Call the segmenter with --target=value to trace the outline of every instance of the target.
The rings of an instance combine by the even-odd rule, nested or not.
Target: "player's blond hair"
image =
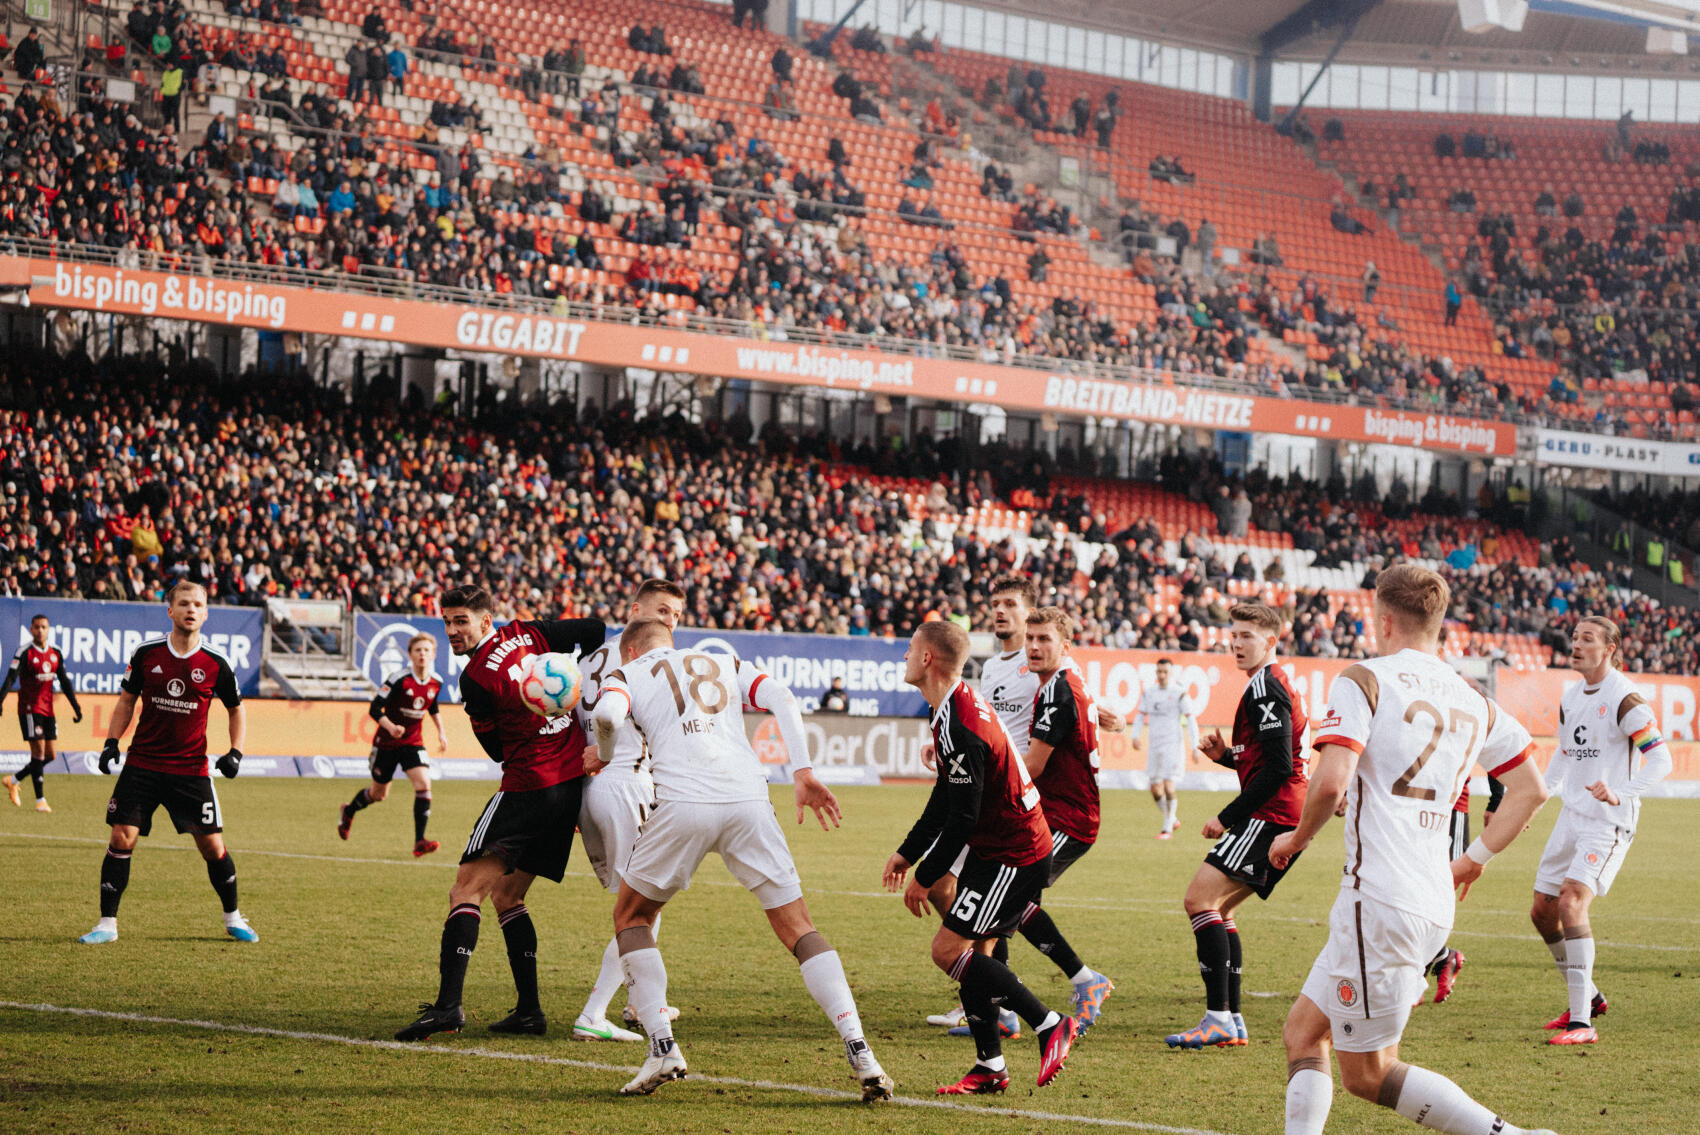
[[[430,643],[435,649],[436,641],[432,635],[424,633],[414,634],[408,641],[407,646],[407,652],[411,654],[412,649],[421,642]]]
[[[180,579],[169,588],[165,595],[165,600],[169,606],[173,604],[179,591],[190,589],[200,591],[205,600],[208,596],[207,590],[202,584],[186,579]]]
[[[1075,630],[1073,618],[1059,606],[1047,605],[1030,611],[1024,622],[1029,626],[1050,625],[1055,627],[1060,638],[1066,643],[1072,642]]]
[[[968,632],[956,623],[946,620],[937,620],[921,624],[915,631],[914,642],[918,646],[931,651],[947,671],[953,674],[959,674],[970,653],[970,644]]]
[[[1610,664],[1615,668],[1621,669],[1624,664],[1624,658],[1621,648],[1621,631],[1615,622],[1601,616],[1586,616],[1578,619],[1575,630],[1579,631],[1584,625],[1593,626],[1598,630],[1611,650]]]
[[[1451,601],[1450,586],[1438,572],[1411,563],[1402,563],[1380,572],[1376,581],[1375,598],[1389,614],[1409,631],[1421,633],[1426,637],[1438,636]]]

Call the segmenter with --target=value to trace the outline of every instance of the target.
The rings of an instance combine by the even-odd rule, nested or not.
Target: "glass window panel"
[[[1060,67],[1067,66],[1067,29],[1062,25],[1048,23],[1046,52],[1042,60],[1051,66]]]
[[[1600,76],[1594,80],[1594,94],[1593,117],[1602,119],[1615,120],[1621,115],[1623,108],[1623,81],[1617,77]]]
[[[1105,34],[1095,31],[1089,31],[1086,36],[1086,69],[1092,73],[1101,75],[1105,73]]]
[[[1536,79],[1535,114],[1544,117],[1561,117],[1564,113],[1564,76],[1552,74],[1537,74]]]
[[[1387,110],[1389,94],[1389,68],[1376,66],[1361,66],[1360,71],[1359,104],[1362,109]]]
[[[1180,58],[1179,49],[1162,45],[1157,52],[1157,83],[1171,88],[1178,85]],[[1149,66],[1147,72],[1148,82],[1150,71]]]
[[[1648,121],[1673,122],[1677,120],[1677,81],[1669,79],[1655,79],[1650,81]]]
[[[1359,93],[1360,67],[1356,65],[1344,64],[1336,64],[1330,69],[1329,82],[1329,97],[1327,102],[1319,104],[1327,107],[1352,109],[1359,107]]]
[[[1086,39],[1085,30],[1071,25],[1066,32],[1066,66],[1072,69],[1081,70],[1085,68],[1085,53]]]
[[[1192,90],[1196,89],[1198,71],[1198,54],[1196,50],[1190,49],[1182,49],[1179,53],[1179,67],[1175,85],[1186,90]]]
[[[1245,65],[1225,56],[1219,58],[1216,73],[1217,81],[1215,93],[1221,98],[1244,98],[1243,87],[1245,80]]]
[[[1389,69],[1388,94],[1388,108],[1396,110],[1416,110],[1418,103],[1418,86],[1421,80],[1421,74],[1414,68],[1405,68],[1395,67]]]
[[[1643,120],[1650,120],[1650,81],[1645,78],[1623,78],[1622,83],[1622,110],[1632,110],[1637,118]]]
[[[1450,89],[1450,72],[1418,72],[1417,101],[1419,110],[1429,112],[1446,110]]]
[[[1271,100],[1274,105],[1288,107],[1296,103],[1301,88],[1299,80],[1299,66],[1292,63],[1274,63],[1271,72]]]
[[[1677,121],[1683,123],[1694,123],[1700,120],[1700,80],[1678,80],[1677,85]]]
[[[1513,72],[1506,75],[1506,98],[1504,106],[1505,113],[1513,115],[1531,115],[1535,113],[1535,76],[1528,73]]]
[[[969,49],[1002,56],[1005,50],[1006,16],[1002,12],[986,11],[970,6],[964,12],[964,34],[965,46]],[[980,33],[980,43],[976,43],[976,26],[984,28]]]
[[[1591,76],[1565,75],[1564,116],[1570,118],[1591,118],[1593,114],[1594,78]]]
[[[1122,36],[1107,33],[1104,38],[1105,42],[1105,63],[1104,74],[1114,77],[1123,77],[1125,65],[1124,53],[1126,46],[1126,42]]]

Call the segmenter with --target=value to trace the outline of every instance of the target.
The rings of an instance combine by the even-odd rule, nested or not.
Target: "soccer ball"
[[[529,656],[520,664],[519,693],[522,701],[529,710],[543,718],[558,718],[572,711],[579,701],[582,690],[582,679],[577,659],[562,653],[545,653]]]

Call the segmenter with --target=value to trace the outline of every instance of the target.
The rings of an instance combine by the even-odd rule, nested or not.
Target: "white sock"
[[[834,949],[810,957],[799,965],[806,988],[845,1041],[862,1038],[863,1032],[854,998],[844,973],[839,956]]]
[[[1592,971],[1595,954],[1595,940],[1591,937],[1565,939],[1563,943],[1566,951],[1565,977],[1569,995],[1569,1019],[1572,1026],[1587,1025],[1591,1019]]]
[[[1232,1032],[1235,1028],[1232,1015],[1227,1011],[1218,1011],[1206,1010],[1204,1021],[1218,1025]]]
[[[1284,1135],[1322,1135],[1331,1108],[1333,1083],[1329,1074],[1313,1068],[1304,1068],[1296,1072],[1288,1081],[1286,1093]]]
[[[117,932],[117,921],[115,916],[109,917],[104,916],[99,918],[93,930]]]
[[[671,1024],[662,1010],[666,1002],[667,976],[662,956],[657,948],[651,947],[623,953],[620,958],[629,992],[629,1001],[645,1031],[652,1041],[672,1038]]]
[[[227,927],[234,926],[244,921],[243,917],[239,910],[224,913],[224,922]]]
[[[1175,825],[1178,813],[1178,799],[1173,796],[1169,796],[1164,799],[1166,820],[1172,828]]]
[[[625,981],[624,973],[616,939],[611,938],[604,950],[599,973],[583,1009],[582,1016],[593,1022],[604,1019],[615,992]]]
[[[1508,1124],[1473,1099],[1451,1080],[1434,1072],[1415,1066],[1406,1066],[1405,1080],[1393,1110],[1424,1127],[1452,1135],[1523,1135],[1522,1129]]]
[[[1060,1023],[1061,1017],[1054,1011],[1048,1011],[1046,1016],[1040,1023],[1035,1030],[1037,1032],[1046,1030]]]
[[[1004,1056],[1000,1054],[989,1058],[977,1058],[977,1065],[989,1071],[998,1072],[1006,1071],[1007,1066]]]
[[[1164,823],[1166,825],[1168,821],[1168,810],[1166,798],[1158,796],[1153,798],[1153,803],[1157,808]]]
[[[1080,970],[1070,977],[1071,983],[1078,985],[1089,980],[1093,975],[1093,971],[1087,966],[1083,965]]]

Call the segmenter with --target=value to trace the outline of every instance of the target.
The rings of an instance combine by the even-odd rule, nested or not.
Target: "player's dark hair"
[[[41,613],[37,613],[31,617],[30,622],[32,626],[35,621],[49,621],[49,617],[45,614]]]
[[[207,592],[204,586],[191,580],[185,579],[180,579],[171,586],[165,593],[165,600],[169,606],[174,603],[176,595],[182,590],[191,589],[198,590],[206,597]]]
[[[408,641],[407,646],[407,652],[410,654],[414,646],[422,642],[427,642],[435,646],[436,640],[432,635],[423,633],[413,635]]]
[[[683,588],[677,584],[665,578],[651,578],[645,580],[639,587],[634,597],[634,602],[639,601],[648,595],[659,594],[679,599],[682,603],[686,598],[686,594]]]
[[[1584,625],[1591,626],[1598,630],[1611,650],[1610,662],[1613,667],[1621,669],[1624,664],[1624,658],[1621,648],[1621,631],[1615,622],[1600,616],[1586,616],[1578,620],[1575,628],[1578,632]]]
[[[493,613],[493,600],[487,591],[477,585],[467,584],[451,588],[442,594],[439,605],[443,609],[454,608],[463,608],[480,613]]]
[[[1265,604],[1259,603],[1237,603],[1230,608],[1229,614],[1232,621],[1252,623],[1262,630],[1279,635],[1283,627],[1283,621],[1279,612]]]
[[[989,594],[994,597],[1007,592],[1012,592],[1020,594],[1026,606],[1030,608],[1038,607],[1039,598],[1037,586],[1031,579],[1019,575],[1009,574],[996,578],[993,582]]]
[[[1409,630],[1427,635],[1438,635],[1451,600],[1450,586],[1439,573],[1415,564],[1402,563],[1381,571],[1376,579],[1375,596],[1377,601]]]
[[[970,643],[968,632],[956,623],[945,619],[922,623],[917,629],[914,636],[916,644],[932,651],[947,663],[946,669],[953,674],[959,674],[969,655]]]
[[[621,631],[621,647],[623,655],[628,649],[634,652],[633,656],[642,654],[658,645],[672,645],[672,631],[663,620],[652,618],[639,618],[626,625]]]
[[[1173,666],[1173,661],[1167,657],[1161,657],[1157,660],[1156,665],[1166,665]]]
[[[1058,606],[1043,606],[1030,611],[1026,617],[1025,622],[1028,626],[1050,625],[1055,627],[1059,635],[1065,643],[1071,642],[1075,633],[1074,620],[1064,609]]]

